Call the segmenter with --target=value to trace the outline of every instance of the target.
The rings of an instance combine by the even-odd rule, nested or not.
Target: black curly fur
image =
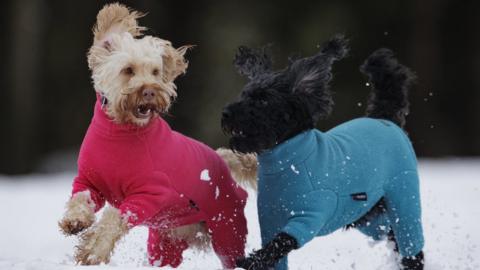
[[[401,259],[401,263],[402,267],[403,270],[423,270],[424,268],[424,255],[423,251],[422,251],[417,254],[417,255],[409,257],[405,257]]]
[[[236,260],[236,266],[244,269],[259,270],[268,269],[273,268],[278,261],[286,255],[293,250],[298,248],[298,244],[295,238],[286,233],[282,232],[275,236],[265,247],[259,250],[255,251],[246,258],[241,258]]]
[[[256,76],[271,70],[273,62],[268,52],[270,46],[265,46],[260,49],[252,49],[244,46],[240,46],[235,56],[234,60],[234,64],[238,70],[240,74],[248,77],[252,79]]]
[[[352,223],[347,225],[344,229],[348,229],[365,226],[369,223],[376,219],[381,215],[386,213],[387,211],[386,203],[384,198],[382,197],[368,212],[359,219]]]
[[[254,152],[259,153],[274,146],[303,131],[313,128],[318,119],[328,116],[331,111],[333,102],[328,85],[332,77],[331,70],[332,64],[347,54],[347,42],[343,36],[336,36],[322,47],[319,53],[312,56],[293,60],[285,69],[278,71],[271,71],[271,60],[263,50],[254,50],[244,47],[240,47],[234,62],[240,74],[248,76],[250,80],[245,86],[241,94],[240,100],[227,105],[224,109],[222,117],[222,127],[225,132],[231,134],[230,145],[232,149],[241,152]]]
[[[366,112],[368,117],[384,119],[390,120],[403,128],[406,122],[405,118],[409,111],[408,91],[409,87],[415,78],[414,74],[406,67],[401,64],[395,59],[392,51],[388,49],[382,48],[372,53],[360,68],[360,71],[369,77],[369,81],[372,87],[372,91],[370,95]]]

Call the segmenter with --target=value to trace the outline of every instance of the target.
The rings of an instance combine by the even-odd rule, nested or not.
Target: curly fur
[[[395,59],[392,51],[388,49],[382,48],[372,53],[360,68],[361,72],[368,76],[372,89],[367,106],[366,115],[373,118],[388,119],[402,127],[406,124],[405,118],[409,111],[408,90],[411,84],[415,79],[415,75],[405,66],[401,64]]]
[[[101,219],[93,226],[83,233],[80,237],[80,242],[75,253],[75,259],[79,264],[86,265],[96,265],[100,263],[109,263],[111,255],[118,240],[128,233],[128,229],[127,222],[122,217],[119,210],[109,206],[104,212]]]
[[[257,189],[257,167],[258,163],[257,158],[255,154],[244,154],[236,153],[229,149],[220,148],[215,151],[226,163],[230,170],[235,181],[245,187],[250,187],[255,190]]]
[[[243,46],[240,46],[237,52],[234,60],[234,64],[237,68],[240,74],[248,77],[251,79],[260,74],[271,70],[272,68],[273,62],[271,58],[268,53],[268,45],[260,49],[254,49]]]
[[[129,32],[132,36],[136,37],[141,35],[146,28],[138,25],[137,20],[145,15],[143,13],[129,9],[129,8],[121,4],[117,3],[113,3],[105,6],[97,15],[97,22],[93,28],[94,40],[96,41],[100,41],[106,38],[108,34],[110,34],[115,32],[120,33],[125,32]]]
[[[194,248],[200,251],[205,251],[209,250],[211,242],[211,236],[207,229],[206,224],[203,222],[198,223],[181,226],[173,229],[168,233],[173,239],[177,239],[186,241],[189,246]]]
[[[346,56],[347,52],[347,42],[343,36],[336,36],[324,45],[319,53],[309,57],[292,60],[288,67],[279,71],[271,71],[271,60],[264,50],[254,50],[240,47],[234,62],[240,74],[248,76],[250,80],[245,86],[241,94],[240,100],[232,103],[225,107],[222,117],[222,127],[226,133],[232,134],[230,141],[230,147],[236,151],[244,153],[259,153],[274,146],[303,131],[313,128],[318,119],[329,115],[333,103],[328,85],[332,77],[331,68],[334,62]]]
[[[91,199],[89,191],[84,191],[73,195],[71,199],[67,202],[66,207],[66,211],[62,219],[58,224],[62,232],[66,235],[73,235],[78,233],[91,226],[95,221],[95,205]]]
[[[142,36],[142,32],[147,28],[138,25],[137,19],[143,16],[142,13],[132,10],[120,4],[111,4],[105,6],[98,14],[96,24],[93,29],[94,41],[88,53],[88,63],[91,70],[95,90],[107,99],[106,110],[107,114],[117,123],[131,123],[142,126],[148,123],[151,118],[168,111],[171,104],[177,96],[174,80],[186,71],[188,64],[184,57],[187,50],[192,47],[188,45],[177,48],[173,47],[170,41],[151,36]],[[138,108],[147,105],[153,110],[148,117],[138,117]],[[142,93],[147,88],[154,91],[156,97],[152,100],[145,100]]]

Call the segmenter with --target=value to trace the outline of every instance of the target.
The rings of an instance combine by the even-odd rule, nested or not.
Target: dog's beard
[[[229,141],[229,144],[230,148],[236,152],[243,153],[258,153],[262,152],[265,148],[259,141],[252,137],[244,137],[232,136]]]
[[[107,108],[107,112],[118,124],[129,123],[134,124],[139,126],[143,126],[149,123],[154,118],[162,114],[167,112],[174,97],[170,95],[167,91],[162,90],[159,88],[155,88],[155,98],[149,101],[145,101],[142,94],[142,87],[135,90],[124,90],[110,100]]]
[[[230,136],[229,143],[230,148],[236,152],[245,153],[260,153],[268,149],[273,148],[276,144],[276,135],[273,130],[265,125],[258,126],[252,125],[252,122],[248,123],[248,127],[243,128],[239,126],[231,126],[224,122],[223,121],[222,126],[224,133]]]

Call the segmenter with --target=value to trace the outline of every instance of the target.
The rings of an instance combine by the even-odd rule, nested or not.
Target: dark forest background
[[[237,74],[232,65],[233,56],[238,45],[259,46],[272,43],[277,67],[282,68],[288,56],[294,53],[308,55],[317,51],[317,46],[336,33],[345,33],[351,40],[351,56],[334,66],[335,77],[331,88],[335,91],[336,106],[330,119],[319,124],[319,129],[327,129],[341,122],[363,114],[369,89],[365,84],[366,80],[358,71],[358,67],[371,52],[380,47],[388,47],[394,50],[402,61],[416,72],[419,80],[411,92],[411,113],[406,127],[420,157],[471,156],[480,155],[480,1],[457,0],[321,1],[180,1],[139,0],[122,2],[135,9],[149,13],[139,22],[151,29],[146,33],[170,40],[177,46],[196,43],[196,48],[188,53],[190,64],[187,74],[177,80],[179,97],[167,119],[176,130],[216,147],[226,145],[226,139],[219,127],[221,108],[237,96],[245,80]],[[15,174],[36,171],[60,170],[72,164],[91,117],[95,98],[85,57],[92,40],[91,30],[98,10],[108,1],[24,0],[10,0],[1,2],[0,17],[0,60],[0,173]]]

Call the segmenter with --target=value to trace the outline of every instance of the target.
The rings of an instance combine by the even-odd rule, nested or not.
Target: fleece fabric
[[[399,251],[402,256],[413,256],[423,249],[424,241],[421,222],[421,211],[416,157],[411,144],[403,130],[390,121],[366,118],[359,118],[340,125],[325,133],[314,129],[302,133],[259,155],[259,178],[258,211],[263,245],[269,242],[280,232],[288,233],[296,239],[300,247],[317,236],[323,236],[354,222],[364,215],[383,197],[387,206],[387,211],[359,230],[377,240],[385,237],[390,229],[394,231],[399,247]],[[276,266],[277,270],[287,269],[286,257]]]
[[[181,263],[183,250],[187,248],[186,243],[170,238],[165,232],[169,229],[184,225],[201,222],[205,223],[210,233],[214,250],[221,260],[224,267],[233,268],[235,259],[244,255],[244,248],[247,231],[244,209],[248,194],[234,182],[224,161],[211,149],[205,145],[172,130],[166,122],[159,116],[143,127],[127,124],[115,124],[103,110],[98,100],[95,106],[94,115],[83,142],[78,159],[78,174],[73,183],[73,193],[89,190],[98,211],[106,201],[120,210],[123,216],[127,218],[129,226],[146,225],[150,229],[148,249],[151,264],[176,266]]]

